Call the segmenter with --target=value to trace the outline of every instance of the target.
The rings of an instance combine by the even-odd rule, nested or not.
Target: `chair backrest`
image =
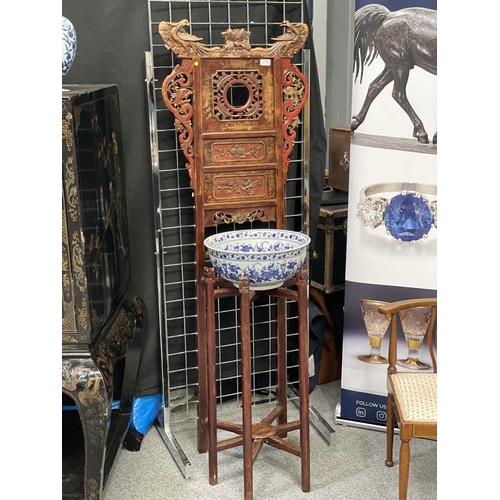
[[[414,368],[418,369],[425,368],[425,363],[418,361],[418,354],[420,351],[420,347],[424,345],[423,340],[427,334],[427,346],[432,363],[432,371],[437,374],[437,360],[434,345],[437,340],[436,318],[437,312],[437,298],[423,298],[421,299],[411,299],[393,302],[382,305],[377,310],[386,316],[390,321],[390,328],[388,358],[389,363],[388,370],[388,374],[397,372],[397,364],[403,365],[406,363],[409,368]],[[397,341],[398,323],[398,318],[404,332],[409,353],[408,359],[398,363]]]

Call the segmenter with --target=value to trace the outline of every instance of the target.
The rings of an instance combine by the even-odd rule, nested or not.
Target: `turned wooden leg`
[[[198,354],[197,358],[198,368],[198,394],[197,417],[197,448],[199,453],[204,453],[208,451],[209,432],[208,429],[208,372],[207,356],[203,355],[207,352],[207,339],[205,315],[206,315],[206,290],[202,283],[201,286],[197,286],[196,308],[197,318],[197,350]],[[201,256],[197,254],[197,269],[204,269],[200,261],[203,261],[204,251]],[[203,275],[198,278],[203,281]],[[200,270],[196,274],[203,274]]]
[[[244,466],[244,496],[245,500],[253,500],[253,469],[252,446],[252,406],[251,387],[251,350],[250,317],[249,280],[248,277],[239,278],[240,302],[241,357],[242,359],[242,395],[243,417],[243,444]]]
[[[277,398],[277,403],[282,409],[282,410],[278,418],[279,425],[287,423],[287,356],[286,333],[286,299],[281,297],[277,299],[277,382],[276,386]],[[286,437],[287,434],[283,434],[282,437]]]
[[[300,420],[301,477],[302,491],[306,492],[310,491],[310,445],[309,422],[309,339],[308,316],[308,299],[307,295],[308,275],[306,266],[298,273],[297,288],[298,286],[298,310],[299,332],[299,386]]]
[[[216,376],[216,347],[215,324],[215,299],[214,295],[215,271],[211,268],[205,268],[204,278],[206,294],[206,321],[207,365],[208,409],[208,438],[209,472],[209,484],[214,485],[218,484],[218,468],[217,445],[217,399]]]
[[[393,466],[393,449],[394,427],[394,411],[392,405],[392,398],[388,395],[386,406],[386,439],[387,443],[386,456],[386,460],[385,462],[386,466],[391,467]]]
[[[410,453],[409,440],[403,439],[402,437],[401,442],[399,461],[399,500],[406,500],[407,496],[408,482],[409,475]]]

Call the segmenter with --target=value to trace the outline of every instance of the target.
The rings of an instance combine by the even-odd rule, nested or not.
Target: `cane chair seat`
[[[435,328],[437,313],[437,299],[412,299],[383,304],[377,310],[390,320],[389,350],[388,348],[387,414],[386,425],[387,437],[386,466],[393,467],[393,456],[394,425],[398,424],[401,443],[399,457],[399,500],[406,500],[409,476],[410,454],[409,444],[412,438],[424,438],[437,439],[437,364],[434,345],[437,345]],[[406,339],[408,354],[412,348],[412,356],[424,346],[423,339],[427,336],[427,347],[432,364],[427,366],[417,359],[408,357],[405,370],[400,370],[401,363],[398,359],[398,327],[400,323]],[[416,349],[416,337],[420,339],[419,349]]]
[[[417,376],[413,373],[396,373],[390,377],[390,382],[392,386],[392,392],[395,399],[399,404],[399,413],[401,419],[407,422],[430,423],[437,423],[437,374],[431,373],[422,373]]]

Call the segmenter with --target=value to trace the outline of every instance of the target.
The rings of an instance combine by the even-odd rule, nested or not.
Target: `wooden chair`
[[[437,310],[437,298],[427,298],[397,301],[380,306],[378,311],[391,319],[390,325],[388,381],[387,414],[387,454],[385,464],[389,467],[393,466],[394,419],[396,418],[400,433],[401,440],[399,462],[399,500],[407,499],[410,458],[410,450],[409,443],[412,438],[437,438],[437,366],[434,343],[436,334],[435,329]],[[409,354],[407,359],[398,361],[397,342],[398,323],[397,316],[399,316]],[[418,355],[426,333],[428,346],[432,367],[418,360]],[[397,370],[397,366],[406,368]]]

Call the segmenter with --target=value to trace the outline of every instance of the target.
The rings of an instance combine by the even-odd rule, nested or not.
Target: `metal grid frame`
[[[157,30],[160,21],[178,21],[185,18],[190,21],[189,29],[192,34],[202,37],[206,46],[222,46],[224,41],[220,32],[228,28],[244,27],[252,33],[251,46],[263,46],[271,43],[271,38],[283,33],[281,21],[304,22],[305,13],[302,1],[244,0],[148,0],[149,14],[150,52],[146,53],[147,79],[150,109],[151,143],[155,215],[160,322],[164,392],[163,428],[168,437],[167,445],[186,475],[189,462],[176,442],[171,427],[178,423],[197,418],[197,386],[196,291],[194,201],[185,159],[179,144],[173,117],[164,104],[161,94],[161,84],[179,61],[173,53],[166,49]],[[229,401],[241,404],[239,336],[239,317],[236,297],[217,300],[216,308],[217,365],[218,403]],[[276,339],[273,319],[276,306],[272,299],[264,297],[252,305],[252,376],[254,404],[270,402],[274,400]],[[307,193],[308,145],[302,111],[285,187],[285,228],[307,232],[308,212]],[[292,399],[297,399],[298,365],[292,362],[298,346],[298,331],[296,303],[288,303],[287,307],[288,373],[289,393]],[[205,229],[207,234],[236,229],[235,223]],[[271,227],[269,223],[257,222],[238,224],[237,228]],[[308,69],[308,63],[297,57],[292,62],[304,72]],[[319,414],[312,412],[327,429],[327,434],[333,431]],[[218,404],[218,414],[222,413],[232,405]]]

